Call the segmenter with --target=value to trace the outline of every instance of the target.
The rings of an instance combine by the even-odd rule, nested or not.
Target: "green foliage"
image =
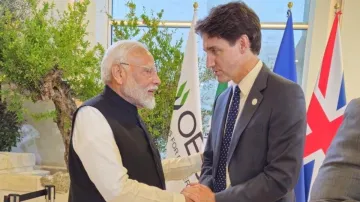
[[[52,111],[48,111],[41,113],[36,113],[32,114],[32,118],[33,118],[38,121],[40,120],[47,119],[55,119],[56,117],[56,111],[54,110],[50,110]]]
[[[16,146],[16,142],[20,141],[20,125],[18,120],[16,114],[8,110],[6,106],[6,103],[0,100],[0,151],[10,151],[12,146]]]
[[[15,114],[18,120],[18,122],[20,122],[24,121],[25,113],[26,112],[25,109],[19,108],[25,100],[25,97],[15,90],[15,88],[11,85],[3,85],[0,89],[0,96],[2,96],[5,101],[5,97],[7,101],[6,108],[9,112],[10,111]]]
[[[0,72],[4,75],[2,79],[2,83],[11,83],[16,86],[14,94],[36,101],[41,100],[51,99],[52,94],[45,91],[48,86],[44,79],[54,70],[59,70],[61,73],[61,80],[67,83],[70,87],[73,97],[83,100],[90,98],[100,92],[103,87],[100,81],[100,75],[99,64],[104,51],[100,45],[91,48],[89,43],[86,39],[87,34],[86,29],[88,22],[85,22],[87,7],[91,1],[87,0],[81,3],[69,4],[67,11],[57,13],[57,16],[52,15],[54,8],[54,4],[46,3],[40,5],[38,1],[34,0],[27,0],[30,6],[30,14],[22,21],[14,19],[12,12],[4,12],[4,15],[0,17],[0,39],[1,51]],[[21,103],[17,103],[18,110],[22,110]]]
[[[172,114],[180,72],[183,56],[181,49],[183,40],[173,41],[172,35],[176,31],[170,31],[169,29],[159,27],[164,11],[162,10],[156,14],[146,15],[145,8],[143,13],[139,18],[135,15],[136,5],[129,1],[126,5],[129,9],[129,13],[127,14],[125,19],[119,22],[113,22],[114,35],[114,41],[120,40],[131,39],[137,40],[145,44],[153,55],[159,71],[158,73],[162,83],[160,85],[156,95],[156,107],[152,110],[147,110],[145,109],[140,111],[141,116],[148,127],[149,131],[153,136],[160,151],[164,151],[169,131]],[[146,26],[146,28],[139,27],[137,23],[139,21],[143,22]]]
[[[4,15],[4,14],[6,10],[11,12],[13,14],[14,18],[22,20],[29,16],[29,8],[30,6],[28,2],[23,0],[1,0],[0,3],[0,15]]]
[[[71,119],[76,107],[74,99],[85,100],[96,95],[104,88],[100,78],[100,63],[104,53],[104,48],[100,44],[93,46],[87,40],[88,33],[86,31],[88,23],[85,19],[90,0],[86,0],[72,4],[68,4],[67,10],[63,12],[55,12],[54,4],[48,2],[40,4],[38,0],[25,0],[28,8],[27,15],[20,19],[14,7],[0,6],[0,51],[0,74],[1,84],[7,84],[8,88],[0,89],[0,94],[8,103],[8,109],[15,112],[19,122],[23,120],[27,112],[23,107],[23,102],[29,100],[35,101],[52,100],[55,106],[55,111],[32,115],[37,119],[52,118],[58,127],[65,143],[65,163],[67,163],[67,155],[70,139]]]

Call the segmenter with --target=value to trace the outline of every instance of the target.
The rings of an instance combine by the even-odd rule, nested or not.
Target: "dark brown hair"
[[[204,19],[197,22],[196,28],[196,32],[201,35],[205,33],[210,37],[219,37],[228,41],[230,45],[234,45],[237,39],[238,39],[245,34],[249,38],[251,45],[251,50],[254,54],[258,55],[260,51],[261,47],[261,27],[259,18],[256,13],[243,2],[232,2],[227,4],[221,5],[211,9],[210,14]]]

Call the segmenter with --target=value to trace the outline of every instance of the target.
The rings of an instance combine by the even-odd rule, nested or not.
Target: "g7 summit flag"
[[[178,86],[170,128],[170,132],[167,144],[167,158],[173,158],[185,156],[201,152],[203,145],[202,123],[201,116],[200,93],[198,66],[198,60],[196,36],[194,26],[196,22],[197,18],[195,10],[191,27],[189,33],[183,60],[181,73]],[[173,181],[167,182],[167,189],[172,191],[179,192],[189,183],[198,181],[198,176],[194,174],[188,178],[181,181]]]

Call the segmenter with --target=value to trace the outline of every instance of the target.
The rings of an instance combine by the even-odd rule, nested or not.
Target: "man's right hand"
[[[215,194],[206,186],[201,184],[195,183],[191,183],[189,186],[185,187],[181,193],[185,196],[185,198],[187,197],[194,201],[195,202],[215,202]]]
[[[189,198],[185,196],[185,202],[195,202]]]

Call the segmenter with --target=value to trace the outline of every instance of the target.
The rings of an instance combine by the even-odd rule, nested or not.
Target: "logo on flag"
[[[189,90],[183,95],[183,93],[184,90],[186,85],[186,82],[184,82],[181,86],[177,93],[175,102],[175,104],[180,97],[182,97],[181,101],[180,105],[174,105],[174,110],[177,110],[181,108],[185,103],[188,96],[190,92],[190,90]],[[181,96],[184,95],[182,96],[184,97]]]

